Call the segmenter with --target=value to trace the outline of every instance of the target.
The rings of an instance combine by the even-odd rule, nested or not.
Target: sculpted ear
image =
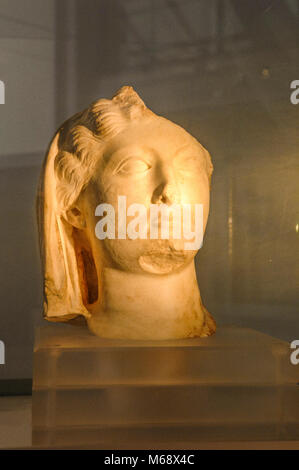
[[[86,226],[86,221],[84,215],[82,211],[78,205],[72,205],[65,213],[65,217],[68,223],[77,228],[82,230],[87,227]]]

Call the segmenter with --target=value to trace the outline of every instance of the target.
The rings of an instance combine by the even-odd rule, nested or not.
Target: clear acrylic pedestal
[[[34,354],[33,405],[33,445],[51,447],[86,446],[110,449],[125,448],[199,448],[202,441],[256,441],[299,440],[299,367],[290,363],[290,348],[288,344],[253,330],[234,327],[219,328],[214,336],[208,338],[160,341],[135,341],[102,339],[92,335],[86,328],[69,325],[50,324],[37,330]]]

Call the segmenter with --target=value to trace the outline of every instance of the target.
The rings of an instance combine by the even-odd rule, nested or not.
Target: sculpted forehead
[[[150,119],[144,119],[136,123],[129,124],[127,128],[107,143],[104,153],[104,159],[106,159],[114,153],[120,150],[134,146],[150,148],[160,154],[167,156],[172,156],[179,150],[185,147],[189,147],[199,152],[202,148],[198,141],[180,126],[162,117],[154,117]]]

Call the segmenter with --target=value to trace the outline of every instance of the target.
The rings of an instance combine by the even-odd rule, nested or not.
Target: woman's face
[[[93,178],[86,191],[84,207],[88,236],[96,256],[104,251],[106,259],[110,260],[111,264],[120,269],[132,272],[146,272],[156,274],[167,274],[183,267],[192,260],[198,249],[186,249],[186,239],[183,235],[180,239],[174,236],[173,230],[175,223],[170,223],[169,237],[162,239],[160,230],[158,238],[150,238],[149,222],[146,229],[148,235],[146,239],[130,239],[127,234],[125,239],[118,239],[118,220],[121,216],[119,205],[119,195],[126,201],[126,209],[133,204],[139,204],[144,207],[148,218],[151,206],[163,203],[167,205],[177,204],[181,209],[187,203],[192,209],[193,219],[191,227],[196,230],[194,214],[196,204],[202,204],[203,211],[202,232],[205,230],[209,209],[209,181],[206,168],[205,151],[198,141],[179,126],[161,117],[153,117],[130,125],[106,144],[103,155],[96,168]],[[104,203],[114,207],[116,218],[116,228],[115,239],[98,239],[95,229],[101,218],[95,214],[97,205]],[[135,217],[131,215],[127,217],[127,226]],[[161,219],[157,225],[161,228]]]

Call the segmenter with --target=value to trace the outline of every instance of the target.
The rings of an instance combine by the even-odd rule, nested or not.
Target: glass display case
[[[298,424],[299,393],[295,386],[299,379],[299,295],[299,60],[299,4],[297,0],[253,0],[241,2],[237,0],[187,0],[183,2],[162,0],[0,0],[0,80],[3,85],[0,89],[1,148],[0,153],[1,229],[0,398],[0,447],[31,447],[31,411],[34,345],[37,327],[46,328],[42,315],[42,280],[35,209],[35,200],[40,172],[47,147],[57,128],[69,117],[100,98],[109,98],[123,85],[132,85],[152,111],[184,127],[210,151],[214,167],[212,179],[210,213],[203,245],[195,259],[196,272],[204,304],[215,319],[219,330],[215,337],[200,339],[194,357],[187,359],[183,353],[173,353],[179,364],[178,382],[187,379],[194,363],[202,364],[201,341],[217,346],[223,331],[249,331],[248,350],[243,350],[236,337],[225,341],[226,375],[222,378],[226,384],[242,382],[242,368],[229,357],[231,344],[236,340],[242,353],[241,364],[247,364],[251,373],[248,385],[257,393],[258,409],[268,406],[273,414],[272,426],[250,433],[209,434],[209,439],[202,439],[205,431],[192,434],[189,427],[185,432],[183,443],[192,435],[192,445],[199,446],[206,441],[269,441],[278,448],[282,441],[299,441]],[[229,410],[236,396],[232,386],[219,406],[223,412]],[[191,403],[199,393],[205,401],[201,377],[193,377],[197,386],[190,391]],[[119,403],[119,414],[130,409],[132,396],[126,391]],[[285,375],[271,367],[283,349]],[[259,371],[266,349],[269,354],[264,370],[272,378],[263,381]],[[168,427],[171,412],[186,399],[182,396],[169,404]],[[38,445],[65,445],[47,435]],[[269,404],[269,385],[275,383],[275,400]],[[36,392],[36,409],[42,410],[42,391]],[[35,378],[37,390],[47,387],[38,374]],[[65,386],[53,375],[53,390]],[[166,398],[161,394],[157,409],[165,409]],[[160,380],[167,380],[167,366],[164,371],[157,371]],[[82,326],[66,325],[77,336]],[[288,424],[288,432],[276,429],[282,421]],[[146,418],[150,431],[154,426],[150,413]],[[59,368],[60,353],[50,360]],[[143,366],[139,364],[135,370],[138,381]],[[129,445],[136,445],[136,435],[132,433]],[[150,399],[136,392],[141,403]],[[54,407],[52,394],[45,406]],[[104,393],[106,403],[116,398]],[[121,442],[121,432],[110,438]],[[16,431],[15,437],[6,432],[13,427]],[[170,352],[166,362],[172,371]],[[150,370],[151,381],[154,375],[155,365]],[[155,418],[166,418],[162,411]],[[102,362],[96,355],[90,360]],[[232,369],[236,375],[228,381]],[[211,369],[217,367],[211,358]]]

